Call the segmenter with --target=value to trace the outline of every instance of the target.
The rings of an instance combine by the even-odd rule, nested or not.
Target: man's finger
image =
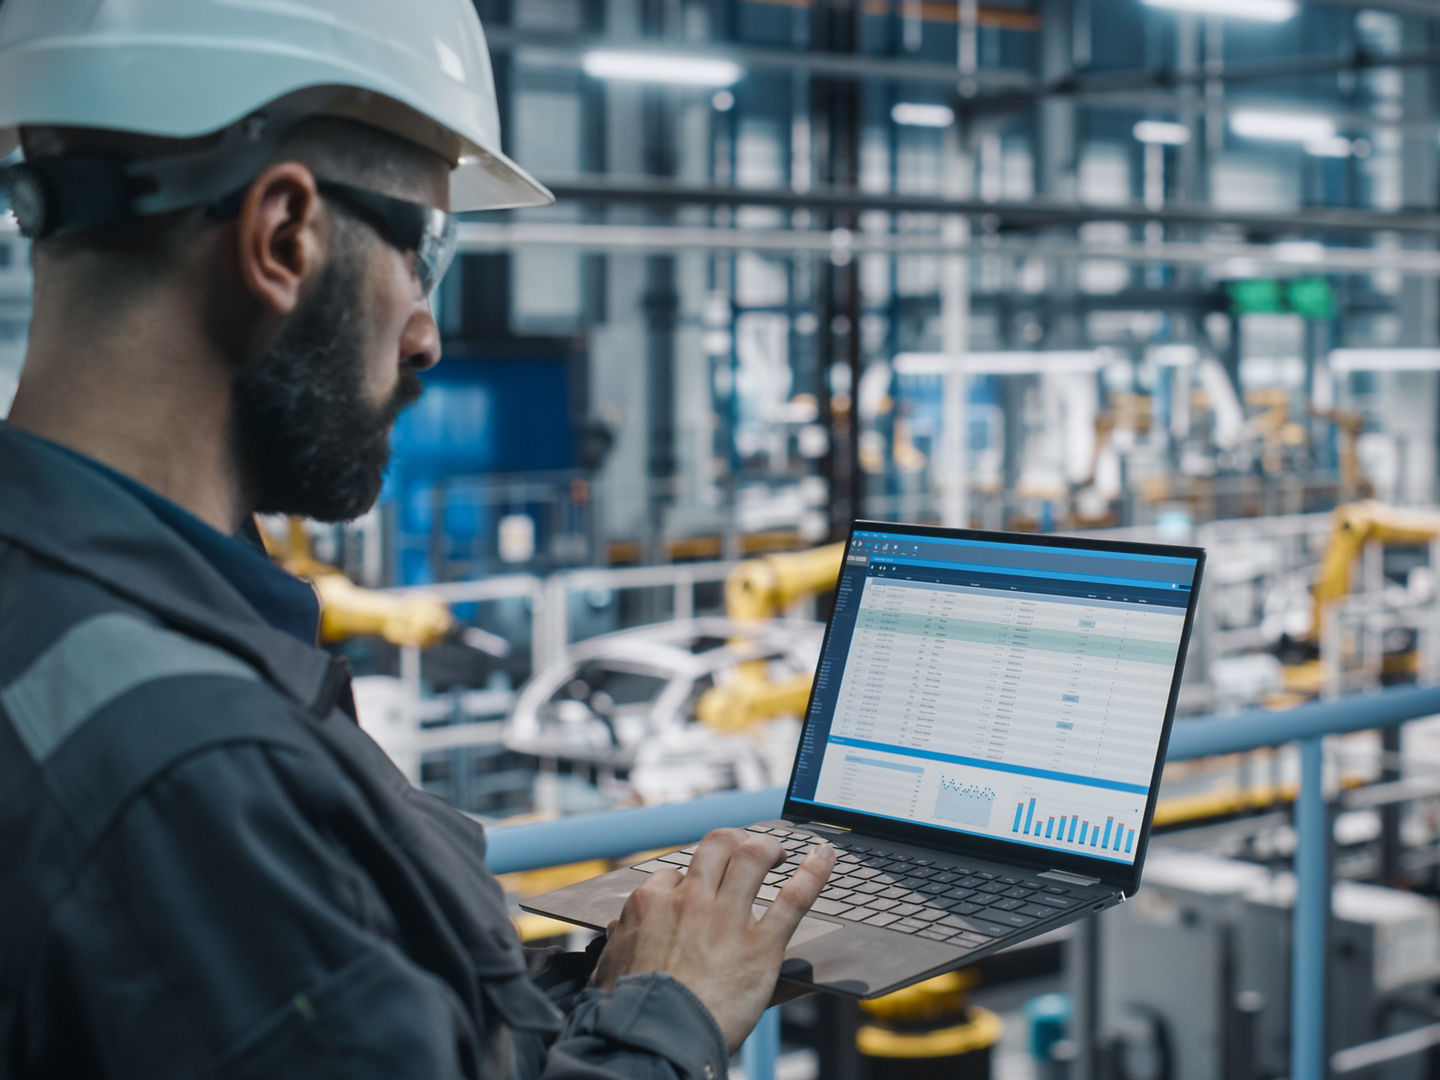
[[[666,868],[653,873],[627,897],[617,922],[627,928],[642,919],[660,897],[673,891],[683,881],[683,876],[679,870],[674,868]]]
[[[784,856],[783,848],[774,837],[750,833],[735,849],[727,866],[718,893],[721,902],[747,906],[753,903],[766,875],[775,867],[778,858]]]
[[[811,851],[799,865],[760,921],[760,925],[779,935],[782,942],[788,942],[806,913],[810,910],[831,873],[837,856],[835,848],[827,842]]]
[[[720,829],[707,834],[693,854],[687,873],[692,888],[700,888],[712,894],[718,890],[733,851],[738,845],[743,834],[733,829]]]

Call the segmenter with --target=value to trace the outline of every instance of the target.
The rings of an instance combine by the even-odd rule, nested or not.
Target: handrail
[[[680,803],[586,813],[535,823],[489,828],[487,862],[495,873],[507,873],[603,858],[618,858],[644,850],[690,843],[714,828],[740,826],[778,816],[783,803],[783,787],[753,791],[719,793]],[[1177,722],[1173,730],[1166,761],[1175,762],[1275,746],[1306,738],[1378,728],[1440,712],[1440,687],[1405,687],[1298,706],[1281,712],[1256,709],[1226,716]]]
[[[1330,894],[1329,853],[1332,831],[1323,788],[1323,737],[1390,726],[1440,713],[1440,686],[1400,688],[1311,703],[1278,712],[1255,709],[1232,715],[1180,722],[1173,729],[1166,761],[1176,762],[1299,742],[1301,779],[1296,806],[1296,898],[1292,921],[1291,1070],[1292,1080],[1323,1080],[1327,1070],[1325,998]],[[627,855],[644,850],[692,842],[713,828],[740,825],[777,816],[783,803],[783,788],[723,793],[682,803],[578,815],[552,821],[492,829],[487,862],[496,873]],[[770,1011],[743,1050],[748,1077],[773,1078],[778,1032],[775,1010]],[[1095,1076],[1094,1061],[1076,1061],[1076,1080],[1090,1080]]]

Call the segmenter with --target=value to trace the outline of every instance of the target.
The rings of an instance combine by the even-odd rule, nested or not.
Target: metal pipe
[[[1117,243],[1050,237],[1032,241],[998,240],[994,237],[846,232],[843,237],[817,230],[741,230],[703,226],[587,225],[526,222],[522,223],[468,223],[460,227],[460,250],[471,252],[507,250],[524,247],[547,247],[598,251],[703,250],[751,250],[777,254],[825,257],[842,247],[852,256],[870,254],[932,256],[960,254],[1023,257],[1108,259],[1165,264],[1213,265],[1231,260],[1245,261],[1247,274],[1267,269],[1364,273],[1382,270],[1420,276],[1440,276],[1440,251],[1270,245],[1223,242],[1150,241]]]
[[[1330,818],[1325,798],[1323,736],[1317,734],[1300,742],[1301,775],[1296,814],[1297,843],[1295,862],[1297,889],[1294,914],[1291,966],[1291,1080],[1324,1080],[1326,1073],[1326,1011],[1328,990],[1326,976],[1331,891],[1330,870]]]
[[[545,822],[488,829],[486,861],[494,873],[501,874],[603,858],[621,857],[644,851],[687,844],[715,828],[741,826],[778,817],[783,803],[783,788],[772,788],[759,791],[725,792],[686,802],[574,815]]]
[[[1042,226],[1108,221],[1213,227],[1230,226],[1261,233],[1298,235],[1309,232],[1368,233],[1389,231],[1430,235],[1440,234],[1440,214],[1421,212],[1396,213],[1345,209],[1307,209],[1283,213],[1263,213],[1174,205],[1155,210],[1138,204],[1088,205],[1041,198],[1021,201],[989,201],[975,197],[960,199],[939,195],[919,195],[870,192],[849,188],[813,188],[805,192],[773,188],[733,188],[631,177],[546,178],[545,184],[562,200],[637,205],[652,208],[671,206],[766,206],[790,211],[807,210],[828,213],[881,211],[891,213],[951,213],[972,215],[1001,224]]]
[[[1335,1053],[1331,1060],[1331,1068],[1335,1073],[1344,1074],[1359,1072],[1387,1062],[1418,1054],[1433,1047],[1440,1046],[1440,1023],[1426,1026],[1344,1049]]]
[[[776,1071],[775,1067],[780,1048],[780,1019],[779,1008],[767,1009],[741,1048],[740,1054],[745,1080],[775,1080]]]

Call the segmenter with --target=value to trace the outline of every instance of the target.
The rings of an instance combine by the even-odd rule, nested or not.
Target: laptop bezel
[[[857,531],[891,532],[900,535],[1111,552],[1119,554],[1143,554],[1196,560],[1174,671],[1133,863],[1128,865],[1059,850],[1020,844],[959,830],[910,823],[797,799],[793,795],[802,755],[797,751],[786,787],[782,817],[792,822],[817,822],[845,828],[878,838],[958,853],[963,845],[963,854],[1041,870],[1061,870],[1091,878],[1120,889],[1127,896],[1137,890],[1151,833],[1158,794],[1191,636],[1205,562],[1205,550],[1197,547],[1046,534],[999,532],[861,520],[854,521],[844,547],[847,559]],[[810,726],[817,681],[812,681],[800,735],[800,746]],[[826,657],[835,620],[832,609],[821,646],[816,672]],[[842,558],[836,587],[847,566]]]

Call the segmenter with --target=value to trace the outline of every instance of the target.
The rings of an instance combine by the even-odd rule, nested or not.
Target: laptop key
[[[840,913],[838,917],[851,921],[862,922],[875,913],[868,909],[860,906],[851,906],[845,911]]]
[[[882,871],[870,866],[863,866],[852,872],[850,876],[863,879],[871,879],[879,875]]]
[[[921,922],[917,922],[912,919],[903,918],[891,925],[890,929],[913,934],[926,929],[928,924]]]
[[[909,903],[896,904],[891,910],[892,912],[903,918],[907,918],[913,916],[924,909],[920,905]]]
[[[967,932],[961,932],[949,938],[949,943],[969,948],[975,948],[988,944],[991,939],[980,935]]]
[[[1053,917],[1056,909],[1037,904],[1027,904],[1016,910],[1023,914],[1037,919],[1041,919]]]
[[[986,914],[988,918],[992,918],[1001,924],[1016,928],[1025,928],[1034,924],[1036,919],[1013,911],[996,912],[992,910]]]
[[[951,931],[930,929],[918,931],[918,936],[937,941],[947,941],[952,935]]]
[[[948,914],[945,910],[927,907],[915,914],[912,918],[926,922],[932,922],[942,918]]]
[[[1035,902],[1054,908],[1063,910],[1071,908],[1076,905],[1077,901],[1071,898],[1042,894],[1035,897]]]
[[[998,900],[988,906],[991,911],[1011,911],[1016,910],[1023,906],[1023,900],[1010,898]]]
[[[884,897],[892,899],[896,899],[911,895],[909,890],[903,887],[897,886],[891,886],[879,894]]]
[[[960,880],[964,875],[949,871],[942,871],[935,874],[933,880],[942,883],[950,883]]]
[[[977,904],[962,902],[958,902],[949,906],[949,910],[957,915],[968,916],[984,910],[982,906]]]
[[[938,927],[948,926],[953,930],[962,930],[992,938],[1001,937],[1011,933],[1011,928],[1002,924],[972,917],[963,917],[952,915],[934,924]]]
[[[976,875],[971,875],[960,880],[959,883],[962,887],[969,888],[976,888],[987,883],[987,879]]]
[[[874,895],[882,892],[889,887],[884,882],[869,881],[861,884],[854,890],[858,893]]]
[[[630,868],[647,873],[651,873],[663,869],[677,869],[674,864],[666,863],[658,859],[654,859],[635,865]]]
[[[1013,887],[1006,891],[1003,895],[1009,898],[1024,899],[1034,895],[1034,890],[1022,887]]]
[[[682,852],[676,851],[658,857],[660,861],[682,866],[688,866],[691,861],[691,856]]]
[[[987,880],[995,880],[999,877],[997,874],[985,871],[975,871],[973,876],[975,876]]]
[[[997,882],[989,882],[979,887],[981,892],[993,894],[1001,894],[1007,891],[1007,887]]]
[[[864,902],[864,906],[873,911],[887,911],[896,906],[897,902],[893,899],[881,898],[873,898]]]
[[[811,909],[812,913],[824,915],[837,916],[848,910],[852,906],[821,897],[815,901]]]
[[[941,872],[932,866],[920,866],[910,871],[909,877],[922,880],[932,878]]]
[[[780,890],[775,886],[762,884],[757,893],[757,899],[765,901],[772,901],[777,898]]]
[[[864,920],[864,924],[880,927],[885,927],[898,920],[898,917],[888,912],[883,912],[875,914]]]
[[[1045,886],[1042,891],[1048,894],[1059,896],[1063,896],[1068,894],[1068,890],[1059,887],[1051,886]]]

